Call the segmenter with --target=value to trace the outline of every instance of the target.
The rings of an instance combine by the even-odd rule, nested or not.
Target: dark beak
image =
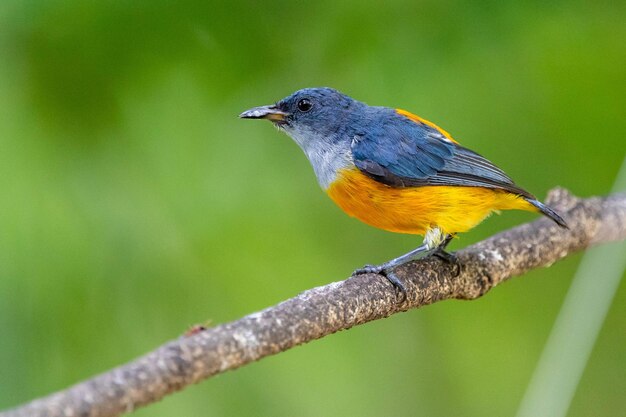
[[[283,122],[289,114],[280,110],[276,105],[269,105],[265,106],[255,107],[244,112],[239,115],[240,118],[257,119],[267,119],[276,122]]]

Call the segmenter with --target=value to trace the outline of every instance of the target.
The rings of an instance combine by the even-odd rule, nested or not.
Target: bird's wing
[[[352,152],[355,165],[363,172],[375,180],[388,185],[399,187],[407,187],[437,185],[481,187],[505,190],[529,198],[535,197],[519,187],[500,169],[483,157],[472,151],[459,145],[444,131],[433,124],[403,111],[392,111],[384,114],[382,118],[374,117],[367,127],[354,137],[352,143]]]

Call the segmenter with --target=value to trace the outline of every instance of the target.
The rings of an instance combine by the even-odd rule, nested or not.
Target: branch
[[[548,201],[568,222],[571,230],[563,230],[545,218],[506,231],[458,252],[461,270],[432,257],[420,260],[401,267],[397,274],[405,283],[408,298],[399,304],[394,288],[382,277],[372,274],[361,275],[306,291],[293,298],[238,320],[171,341],[140,358],[67,389],[11,410],[0,413],[0,417],[71,416],[100,417],[117,416],[156,401],[171,393],[215,375],[339,331],[400,312],[448,299],[475,299],[502,282],[536,268],[548,266],[570,254],[600,243],[626,239],[626,194],[616,194],[603,198],[578,199],[561,188],[550,192]]]

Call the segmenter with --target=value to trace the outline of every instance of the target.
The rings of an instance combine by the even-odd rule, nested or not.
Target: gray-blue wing
[[[372,178],[387,185],[399,187],[409,187],[435,185],[481,187],[505,190],[529,198],[534,198],[531,194],[516,185],[504,172],[482,156],[449,140],[436,128],[410,119],[390,109],[385,118],[377,118],[352,139],[352,152],[355,165],[363,172]]]

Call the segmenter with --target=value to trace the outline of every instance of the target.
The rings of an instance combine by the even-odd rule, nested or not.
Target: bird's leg
[[[432,254],[433,255],[449,263],[456,263],[456,256],[449,252],[445,251],[446,246],[447,247],[454,237],[454,235],[450,234],[446,234],[441,242],[434,250]]]
[[[420,257],[420,255],[427,253],[430,250],[425,243],[405,254],[379,265],[367,265],[354,271],[352,275],[357,275],[369,273],[379,274],[385,277],[393,286],[399,290],[403,297],[403,300],[406,299],[406,289],[404,285],[393,271],[395,268]]]
[[[432,254],[445,262],[455,267],[454,275],[457,276],[461,273],[461,266],[455,254],[445,251],[446,246],[450,243],[454,236],[451,234],[447,234],[444,239],[440,245],[436,247]]]
[[[362,268],[355,270],[352,275],[356,275],[369,273],[373,273],[383,275],[396,288],[402,293],[404,299],[406,299],[406,289],[395,273],[393,271],[398,267],[413,260],[424,257],[436,250],[443,244],[447,245],[452,238],[452,235],[444,235],[440,228],[436,228],[429,229],[425,235],[422,245],[407,253],[382,264],[378,265],[367,265]]]
[[[423,253],[427,252],[429,249],[426,244],[423,244],[411,251],[398,257],[379,265],[368,265],[354,271],[353,275],[356,275],[368,273],[375,273],[387,276],[393,269],[419,257]],[[395,283],[393,279],[388,277],[392,284],[401,287],[401,283]]]

